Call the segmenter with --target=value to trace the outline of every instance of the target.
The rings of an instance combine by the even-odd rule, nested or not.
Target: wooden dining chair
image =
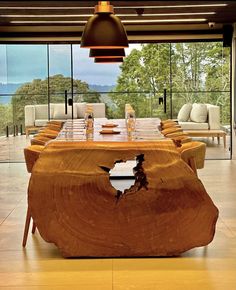
[[[35,163],[39,157],[41,153],[44,149],[44,146],[36,145],[32,145],[24,149],[24,153],[27,170],[30,174],[32,171]],[[29,208],[28,206],[27,211],[25,225],[24,230],[22,246],[25,247],[27,242],[28,233],[31,219],[32,218],[31,213]],[[34,234],[36,229],[36,225],[34,221],[33,220],[32,233]]]
[[[54,139],[58,136],[59,132],[55,131],[45,128],[45,129],[38,131],[40,132],[36,135],[34,135],[34,137],[37,136],[44,136],[49,138]]]
[[[46,127],[41,128],[38,132],[39,133],[45,133],[46,132],[53,135],[57,136],[58,135],[60,131],[57,131],[53,129]]]
[[[196,175],[197,175],[197,169],[200,169],[204,167],[205,158],[206,148],[206,144],[202,142],[195,141],[189,142],[182,144],[182,146],[176,149],[178,150],[180,154],[182,159],[189,165]]]
[[[185,132],[181,131],[175,131],[171,133],[167,133],[165,136],[165,137],[170,138],[172,138],[182,136],[187,136],[189,135]]]
[[[182,128],[176,127],[172,127],[165,129],[160,132],[165,136],[168,134],[178,132],[183,132]]]
[[[169,138],[176,142],[179,142],[180,146],[184,143],[186,143],[192,141],[192,138],[188,136],[188,134],[184,132],[179,131],[181,132],[177,132],[166,134],[165,137],[168,138]]]
[[[180,128],[182,127],[178,124],[174,122],[175,123],[168,123],[161,126],[162,130],[169,128],[174,128],[172,127],[176,128]]]
[[[161,125],[169,123],[176,123],[174,120],[170,119],[165,119],[167,120],[162,120],[161,123]]]
[[[59,126],[61,129],[64,123],[64,121],[60,121],[52,120],[50,121],[49,122],[48,120],[47,125],[51,125],[49,124]]]
[[[168,119],[169,120],[162,120],[160,123],[161,128],[165,129],[166,128],[178,125],[179,126],[180,126],[177,121],[172,120]]]
[[[57,136],[57,135],[45,132],[41,133],[40,131],[40,133],[35,135],[34,138],[37,137],[41,138],[39,137],[45,137],[51,139],[51,140],[56,138]]]
[[[40,145],[45,146],[48,141],[52,140],[52,139],[48,137],[42,136],[38,135],[40,136],[34,136],[31,140],[31,145]]]
[[[61,130],[61,126],[56,125],[52,124],[46,124],[46,126],[42,128],[45,129],[43,128],[50,130],[58,132]]]

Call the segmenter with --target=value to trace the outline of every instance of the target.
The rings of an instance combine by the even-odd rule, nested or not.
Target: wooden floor
[[[23,149],[28,146],[30,145],[30,138],[32,138],[32,134],[29,138],[24,135],[6,137],[2,136],[0,138],[0,162],[24,162],[24,156]]]
[[[47,243],[40,238],[38,232],[34,235],[29,234],[27,249],[22,249],[21,244],[27,203],[26,196],[29,175],[26,171],[24,163],[0,164],[1,179],[0,192],[0,289],[57,289],[94,289],[112,289],[116,290],[125,289],[137,289],[144,290],[148,289],[169,290],[176,289],[183,290],[236,290],[236,172],[236,160],[210,160],[205,163],[205,168],[199,171],[199,176],[213,200],[220,210],[220,215],[217,225],[216,235],[212,243],[206,247],[194,249],[184,254],[180,257],[168,258],[109,259],[63,259],[55,246]],[[115,187],[129,187],[124,181],[112,181]]]

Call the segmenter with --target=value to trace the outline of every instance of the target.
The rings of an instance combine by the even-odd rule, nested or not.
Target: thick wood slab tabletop
[[[29,205],[33,218],[41,235],[45,240],[56,244],[64,257],[84,257],[171,256],[176,255],[195,247],[207,245],[213,239],[218,215],[218,211],[206,191],[202,183],[180,156],[171,140],[139,142],[135,141],[123,142],[105,142],[101,141],[73,142],[54,141],[49,143],[41,154],[33,169],[29,185],[28,197]],[[138,164],[134,169],[136,179],[134,185],[123,192],[116,190],[111,184],[109,178],[109,170],[118,162],[136,159]]]
[[[66,122],[62,130],[55,141],[60,142],[83,142],[91,141],[110,142],[124,142],[135,141],[140,142],[149,140],[154,141],[164,139],[163,135],[159,131],[158,127],[160,123],[160,119],[156,118],[152,119],[137,119],[135,132],[131,132],[128,135],[127,132],[126,123],[124,119],[109,120],[101,118],[102,119],[95,119],[94,126],[94,130],[86,132],[85,128],[85,124],[83,120],[78,120],[70,121]],[[115,127],[109,127],[109,126],[113,125]],[[107,125],[108,127],[102,127]]]

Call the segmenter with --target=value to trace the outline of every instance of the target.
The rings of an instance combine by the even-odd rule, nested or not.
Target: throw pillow
[[[199,123],[205,123],[207,120],[207,108],[206,104],[194,103],[192,107],[191,114],[190,112],[190,117],[191,121]]]
[[[192,104],[188,103],[186,104],[184,104],[181,108],[179,112],[177,117],[178,121],[182,122],[186,122],[188,121],[190,117],[190,113],[192,109]]]

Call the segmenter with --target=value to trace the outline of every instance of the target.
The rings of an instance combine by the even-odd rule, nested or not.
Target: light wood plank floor
[[[207,161],[204,169],[199,171],[199,175],[209,194],[221,212],[217,225],[216,235],[212,243],[206,247],[198,248],[187,252],[180,257],[170,258],[130,259],[62,259],[56,247],[43,241],[37,232],[33,235],[29,234],[27,248],[23,250],[21,246],[27,203],[26,194],[29,175],[26,171],[24,164],[0,164],[1,181],[0,188],[0,289],[78,289],[82,290],[97,289],[112,289],[116,290],[127,289],[138,289],[143,290],[147,289],[170,290],[174,289],[185,290],[236,290],[236,172],[236,161],[220,160],[216,161]],[[125,181],[113,181],[114,186],[126,187]]]

